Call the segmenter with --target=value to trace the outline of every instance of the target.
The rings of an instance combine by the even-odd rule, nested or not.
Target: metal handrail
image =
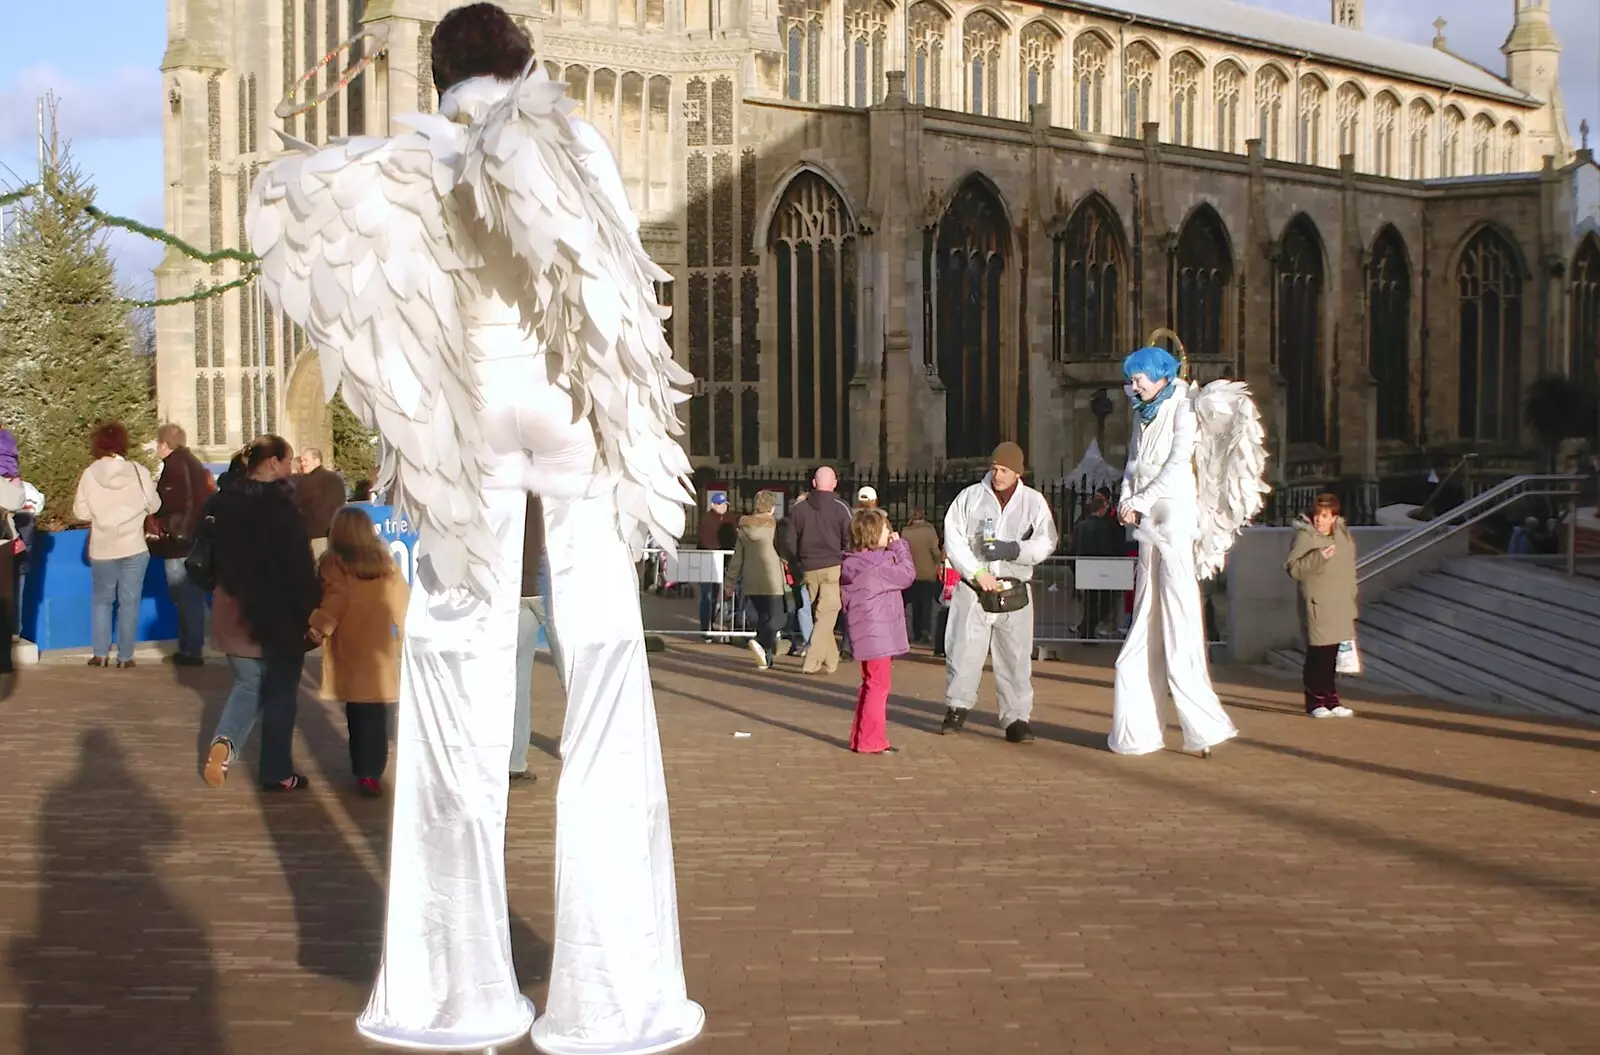
[[[1585,477],[1571,474],[1526,474],[1509,479],[1360,559],[1357,565],[1358,585],[1392,568],[1402,561],[1437,545],[1514,503],[1528,497],[1559,497],[1575,501]]]

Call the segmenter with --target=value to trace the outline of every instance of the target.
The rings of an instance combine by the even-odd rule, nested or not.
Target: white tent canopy
[[[1077,466],[1058,481],[1063,486],[1071,487],[1081,491],[1092,491],[1103,486],[1115,489],[1120,482],[1122,475],[1121,469],[1114,467],[1104,459],[1100,451],[1097,440],[1092,440]]]

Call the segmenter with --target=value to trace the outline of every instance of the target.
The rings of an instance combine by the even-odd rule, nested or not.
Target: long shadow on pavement
[[[39,884],[36,932],[11,944],[9,964],[20,980],[24,1001],[22,1036],[26,1055],[115,1052],[133,1055],[179,1052],[227,1053],[228,1047],[219,1012],[217,971],[203,925],[162,885],[153,853],[179,842],[179,822],[134,776],[119,746],[107,730],[95,728],[81,734],[76,769],[64,783],[47,793],[38,816]]]
[[[1524,729],[1506,728],[1496,725],[1483,725],[1441,717],[1424,717],[1414,714],[1364,709],[1359,713],[1363,722],[1372,721],[1428,729],[1590,751],[1600,751],[1600,735],[1587,738]],[[1292,715],[1302,713],[1300,706],[1275,703],[1235,695],[1224,697],[1223,701],[1228,707],[1269,714]],[[1532,716],[1512,715],[1486,711],[1473,713],[1487,720],[1559,726],[1556,721]],[[1381,706],[1428,712],[1433,709],[1422,705],[1383,700]],[[1595,727],[1595,733],[1600,734],[1600,727]]]

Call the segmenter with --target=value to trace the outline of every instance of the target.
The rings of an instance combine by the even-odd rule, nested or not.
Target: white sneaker
[[[1310,716],[1317,719],[1322,719],[1334,717],[1336,712],[1326,707],[1319,706],[1310,712]]]
[[[766,651],[759,642],[752,638],[747,642],[747,646],[751,652],[755,655],[758,661],[758,666],[764,670],[767,666],[767,658]]]
[[[1351,708],[1341,705],[1333,707],[1330,713],[1333,717],[1344,718],[1353,717],[1355,713]]]

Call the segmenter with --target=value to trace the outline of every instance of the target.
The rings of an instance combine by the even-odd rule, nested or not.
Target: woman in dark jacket
[[[292,471],[293,450],[281,436],[262,436],[243,452],[246,476],[231,480],[209,502],[216,581],[213,603],[214,646],[227,655],[236,679],[207,755],[203,777],[211,787],[221,787],[229,767],[260,716],[262,728],[259,778],[266,791],[289,791],[305,787],[307,779],[292,769],[292,742],[300,678],[307,649],[309,617],[320,601],[320,588],[310,550],[310,542],[287,479]]]

